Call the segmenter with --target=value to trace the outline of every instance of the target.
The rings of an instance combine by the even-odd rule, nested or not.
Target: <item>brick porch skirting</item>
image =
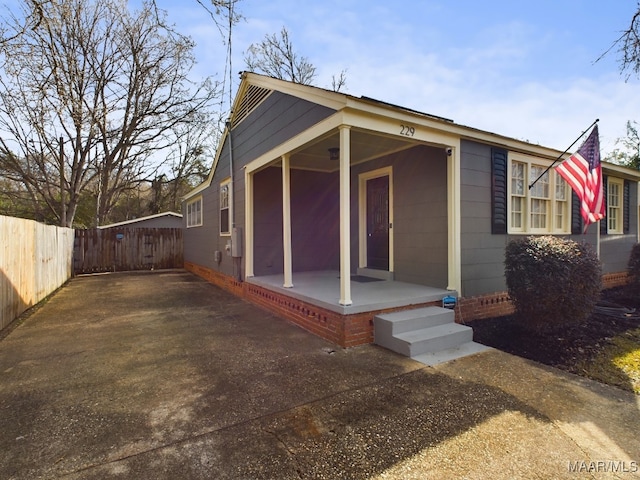
[[[603,285],[603,289],[607,289],[622,286],[627,285],[629,278],[628,272],[620,272],[618,273],[612,273],[603,275],[602,280]]]
[[[354,314],[340,314],[298,299],[246,282],[240,282],[232,277],[193,263],[185,262],[184,268],[213,284],[260,307],[287,319],[308,331],[342,347],[350,347],[374,342],[374,317],[381,313],[417,308],[430,305],[441,306],[441,301]],[[457,323],[464,323],[476,320],[508,315],[514,312],[514,306],[506,291],[492,294],[472,297],[459,298],[455,310]],[[610,288],[627,284],[627,273],[623,272],[603,275],[603,288]]]
[[[224,274],[190,262],[185,262],[184,268],[215,285],[251,302],[260,307],[287,319],[308,331],[342,347],[350,347],[358,345],[373,343],[374,339],[373,318],[379,314],[433,305],[441,305],[440,301],[353,314],[341,314],[283,294],[246,282],[240,282]]]

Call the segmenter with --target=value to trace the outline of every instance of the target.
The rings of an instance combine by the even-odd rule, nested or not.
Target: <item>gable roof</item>
[[[456,123],[451,119],[401,106],[364,96],[359,97],[314,86],[300,84],[250,72],[241,72],[241,82],[234,101],[231,114],[220,140],[208,178],[184,196],[183,200],[193,197],[210,185],[230,130],[241,123],[254,110],[274,92],[280,92],[338,111],[343,110],[356,111],[387,118],[416,121],[427,126],[431,130],[443,132],[460,138],[503,147],[510,150],[554,160],[564,153],[555,149]],[[636,181],[640,180],[640,172],[620,166],[603,162],[604,167],[628,178],[632,178]]]

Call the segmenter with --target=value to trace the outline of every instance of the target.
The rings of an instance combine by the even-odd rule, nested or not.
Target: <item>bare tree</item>
[[[217,87],[208,79],[196,84],[187,77],[193,64],[193,42],[167,25],[165,15],[153,2],[144,2],[139,11],[129,12],[126,0],[51,0],[26,6],[21,18],[37,15],[33,11],[38,7],[42,19],[38,26],[0,44],[4,68],[0,75],[0,127],[16,144],[19,161],[5,162],[4,169],[14,166],[12,174],[39,194],[63,225],[71,225],[83,191],[91,185],[98,185],[97,222],[104,221],[122,193],[136,186],[140,179],[155,175],[154,155],[173,141],[172,130],[189,120],[196,112],[210,109],[217,94]],[[16,21],[16,17],[3,18],[6,25]]]
[[[254,72],[260,72],[272,77],[307,85],[311,85],[316,76],[316,68],[310,63],[306,57],[299,56],[295,51],[286,28],[282,27],[280,34],[266,35],[260,43],[250,45],[244,58],[247,69]]]
[[[214,130],[217,123],[213,121],[212,116],[204,112],[199,112],[192,115],[192,122],[179,125],[174,129],[175,140],[163,164],[162,173],[152,181],[152,185],[154,193],[151,208],[151,213],[158,213],[165,210],[174,211],[180,211],[181,197],[194,187],[203,182],[207,178],[220,134]]]
[[[205,9],[223,37],[228,35],[228,26],[235,24],[242,18],[241,14],[237,12],[236,5],[242,0],[195,0],[199,5]]]
[[[23,158],[15,154],[7,145],[4,140],[0,139],[0,214],[33,219],[44,223],[54,223],[58,220],[52,213],[44,197],[36,186],[22,181],[28,164]]]
[[[619,55],[619,63],[621,72],[625,73],[627,80],[633,73],[637,75],[640,73],[640,2],[639,2],[635,13],[632,17],[629,25],[611,45],[595,62],[599,61],[613,51],[616,51]]]
[[[342,88],[346,86],[346,70],[342,70],[338,75],[339,76],[333,75],[332,78],[332,90],[335,92],[340,92]]]
[[[38,28],[44,19],[43,10],[43,5],[48,3],[52,0],[27,0],[26,3],[30,6],[29,10],[29,14],[19,19],[10,14],[13,20],[11,23],[0,24],[0,44],[13,40],[17,38],[27,31]]]

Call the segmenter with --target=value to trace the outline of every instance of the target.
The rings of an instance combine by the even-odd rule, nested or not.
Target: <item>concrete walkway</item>
[[[495,350],[431,368],[372,345],[342,350],[183,271],[99,275],[74,278],[0,341],[0,478],[5,479],[412,479],[523,479],[640,478],[640,397],[573,376]]]

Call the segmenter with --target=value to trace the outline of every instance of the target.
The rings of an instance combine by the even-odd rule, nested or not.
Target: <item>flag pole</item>
[[[545,171],[541,174],[539,176],[536,180],[529,185],[529,191],[533,186],[533,185],[539,181],[562,157],[588,132],[594,125],[600,121],[597,118],[586,130],[582,132],[578,138],[559,156],[555,159],[551,165],[545,169]]]

